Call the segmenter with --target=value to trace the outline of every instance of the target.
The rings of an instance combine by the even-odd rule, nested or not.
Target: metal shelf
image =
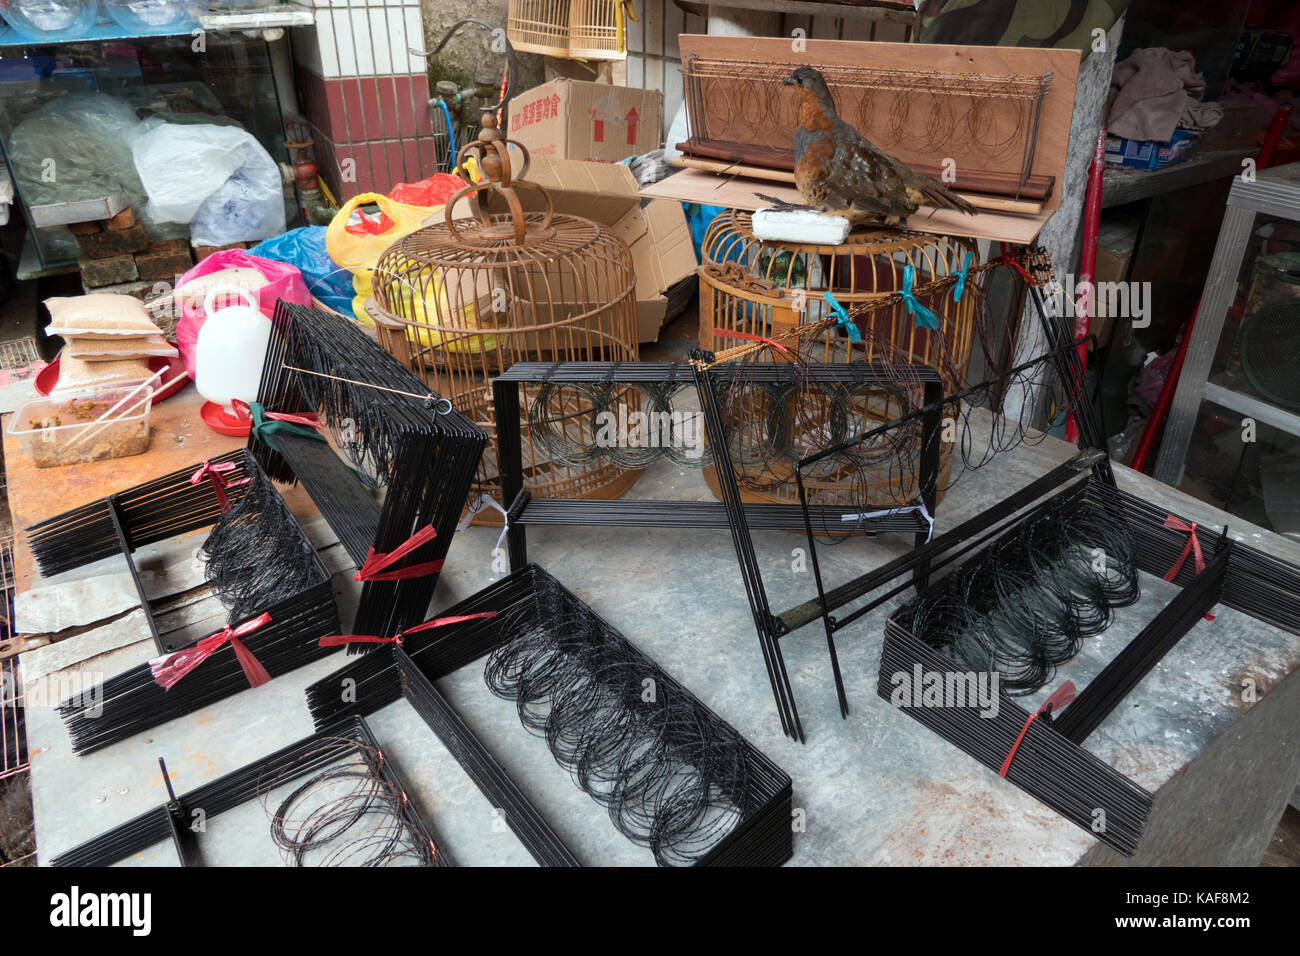
[[[315,13],[312,8],[295,3],[283,3],[242,10],[200,11],[196,20],[187,20],[168,29],[157,32],[134,32],[113,22],[97,23],[84,32],[45,40],[30,40],[11,30],[6,30],[0,37],[0,51],[75,43],[132,39],[154,39],[179,36],[190,36],[194,30],[226,31],[261,30],[314,25]]]

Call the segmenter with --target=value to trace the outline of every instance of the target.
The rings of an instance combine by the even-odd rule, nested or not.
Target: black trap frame
[[[206,821],[262,795],[269,779],[276,787],[314,776],[349,758],[356,758],[357,770],[385,783],[401,798],[396,803],[401,825],[409,829],[410,839],[426,849],[431,866],[450,866],[411,800],[405,798],[408,792],[362,716],[353,716],[340,720],[276,752],[177,797],[162,758],[158,759],[168,798],[164,804],[51,859],[50,864],[57,867],[107,867],[170,839],[181,867],[204,865],[200,836],[206,829]],[[342,823],[332,823],[321,836],[321,844],[340,838],[365,815],[355,806]]]
[[[252,456],[240,449],[185,468],[41,522],[27,530],[41,572],[51,575],[120,553],[126,562],[150,633],[160,655],[189,655],[215,642],[190,671],[165,689],[155,678],[154,666],[165,658],[132,667],[59,706],[77,754],[86,754],[246,689],[251,685],[243,656],[247,651],[270,679],[332,652],[318,645],[319,637],[338,632],[339,620],[329,574],[303,530]],[[212,525],[204,550],[208,551],[206,575],[214,593],[229,609],[229,627],[181,646],[161,634],[133,552],[138,548]],[[221,636],[234,637],[229,648],[222,646]]]
[[[843,530],[843,518],[860,514],[864,506],[794,505],[743,502],[723,424],[723,396],[739,375],[747,385],[782,387],[804,382],[822,388],[874,386],[915,389],[926,411],[921,416],[917,473],[918,503],[933,515],[938,475],[941,378],[928,366],[864,363],[796,365],[780,362],[705,367],[713,358],[707,353],[694,353],[691,363],[653,362],[519,362],[492,382],[503,495],[507,504],[508,545],[511,568],[517,570],[527,564],[526,531],[528,524],[730,529],[783,732],[802,742],[805,738],[778,640],[791,629],[771,609],[752,540],[751,530],[803,531],[809,521]],[[524,487],[520,402],[521,384],[569,385],[606,390],[616,386],[657,386],[661,397],[674,386],[696,388],[722,500],[710,502],[533,498]],[[911,533],[919,545],[928,538],[930,526],[915,506],[855,522],[852,531]]]
[[[782,770],[541,568],[530,563],[438,615],[453,621],[438,630],[409,634],[393,649],[372,651],[306,689],[309,707],[318,727],[350,715],[368,714],[405,696],[540,865],[581,865],[517,784],[434,685],[436,680],[487,657],[486,677],[493,692],[516,700],[526,727],[546,739],[558,763],[570,770],[575,783],[609,811],[614,826],[635,843],[649,846],[660,865],[781,865],[793,852],[791,780]],[[523,685],[552,677],[566,666],[581,677],[579,693],[527,692]],[[501,679],[521,681],[519,698],[501,690]],[[648,679],[657,690],[649,703],[642,695]],[[578,725],[560,726],[567,717]]]
[[[276,307],[258,398],[266,414],[315,415],[330,431],[340,452],[303,427],[282,427],[273,420],[252,430],[248,446],[271,478],[283,482],[300,481],[359,570],[376,557],[389,556],[429,528],[433,535],[364,580],[353,633],[390,636],[424,619],[487,441],[487,435],[348,320],[328,311],[280,302]],[[373,492],[377,484],[384,491],[382,504]]]

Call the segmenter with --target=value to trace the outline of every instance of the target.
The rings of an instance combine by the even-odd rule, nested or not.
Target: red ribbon
[[[229,642],[251,687],[257,687],[269,681],[272,677],[240,639],[257,630],[272,620],[269,613],[264,613],[233,628],[227,627],[192,646],[150,661],[150,669],[155,682],[165,690],[169,690],[178,682],[224,645]]]
[[[228,483],[222,478],[221,474],[235,469],[236,465],[232,462],[227,462],[215,464],[205,460],[199,468],[189,479],[191,484],[198,484],[206,477],[211,481],[214,493],[220,509],[223,513],[229,510],[230,502],[224,490],[228,487],[235,487],[251,483],[251,477]]]
[[[426,576],[440,572],[443,566],[443,560],[430,561],[394,570],[386,570],[392,565],[436,537],[436,529],[430,524],[413,535],[405,542],[390,552],[378,554],[373,547],[369,549],[365,560],[354,576],[355,581],[397,581]]]
[[[264,411],[264,417],[268,419],[277,420],[319,429],[324,428],[324,423],[318,420],[314,414],[295,414]],[[247,402],[237,399],[233,399],[231,405],[238,411],[242,411],[243,417],[251,417],[251,411]]]
[[[772,339],[737,330],[722,330],[714,329],[714,336],[722,338],[736,338],[759,342],[779,350],[787,355],[794,357],[792,353],[784,346],[780,343]]]
[[[436,618],[424,623],[410,627],[391,637],[381,637],[373,635],[334,635],[321,637],[318,646],[325,647],[338,646],[351,643],[394,644],[401,645],[406,636],[423,631],[471,620],[493,618],[498,614],[495,610],[466,615],[455,615]]]
[[[1194,557],[1195,574],[1199,574],[1205,569],[1205,562],[1201,546],[1197,534],[1197,523],[1193,522],[1189,525],[1173,515],[1168,515],[1163,523],[1164,527],[1187,534],[1188,538],[1181,553],[1174,564],[1164,576],[1164,581],[1173,582],[1191,552]],[[1203,619],[1211,621],[1215,620],[1215,615],[1206,612]]]
[[[1205,567],[1205,563],[1200,543],[1197,534],[1197,523],[1193,522],[1189,525],[1176,517],[1169,514],[1164,521],[1164,527],[1188,534],[1188,538],[1181,553],[1175,563],[1164,576],[1164,580],[1171,583],[1178,574],[1190,552],[1194,554],[1194,561],[1196,574],[1201,573]]]
[[[1033,721],[1051,709],[1058,712],[1072,701],[1076,694],[1076,688],[1073,682],[1068,680],[1050,695],[1036,713],[1029,715],[1003,763],[999,771],[999,776],[1005,778],[1016,754]]]
[[[1018,260],[1009,255],[1003,255],[993,261],[1013,269],[1020,274],[1024,281],[1031,285],[1036,285],[1038,284],[1034,278],[1023,266]]]

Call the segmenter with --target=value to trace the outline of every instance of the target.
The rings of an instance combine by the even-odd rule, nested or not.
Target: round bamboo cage
[[[975,260],[974,241],[890,230],[856,231],[837,247],[760,240],[753,235],[749,214],[731,210],[718,215],[705,233],[700,271],[700,344],[717,353],[747,343],[733,332],[771,338],[832,317],[827,291],[855,318],[863,339],[855,343],[837,326],[799,339],[801,354],[812,362],[878,361],[927,364],[939,373],[949,394],[963,387],[975,329],[976,297],[968,294],[955,304],[948,288],[926,292],[927,285],[960,272],[968,254]],[[738,396],[728,411],[729,442],[744,497],[756,501],[797,503],[794,466],[800,457],[903,415],[917,405],[917,390],[900,384],[836,389],[803,388],[776,395],[753,389]],[[904,504],[917,493],[914,466],[919,457],[919,432],[914,453],[905,453],[897,441],[869,466],[837,471],[831,466],[804,480],[810,503],[832,505],[875,503],[883,507]],[[938,329],[923,328],[902,302],[883,303],[904,287],[904,272],[911,265],[915,298],[937,316]],[[941,446],[941,488],[948,468],[952,444]],[[782,352],[767,350],[767,360],[783,360]],[[716,489],[715,477],[705,474]]]
[[[482,138],[461,151],[458,161],[477,146],[486,180],[462,190],[447,203],[446,222],[421,228],[393,244],[380,259],[375,270],[373,307],[381,344],[492,436],[480,467],[477,492],[500,498],[491,381],[519,361],[634,361],[638,358],[634,269],[629,248],[605,226],[583,218],[553,214],[549,197],[541,187],[511,178],[508,152],[492,115],[485,112]],[[641,472],[600,454],[567,455],[551,451],[557,447],[595,449],[597,408],[590,390],[556,386],[524,386],[520,400],[524,486],[540,497],[617,497],[633,485]],[[461,197],[469,195],[478,215],[453,221],[451,211]],[[525,213],[517,192],[534,191],[546,211]],[[535,441],[528,422],[542,422],[551,441]],[[508,214],[489,213],[489,199],[505,199]],[[512,141],[509,146],[522,152],[527,170],[527,151]]]

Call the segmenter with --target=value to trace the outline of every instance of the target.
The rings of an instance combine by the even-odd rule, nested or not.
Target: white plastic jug
[[[203,309],[206,317],[197,337],[195,363],[195,385],[198,392],[207,400],[231,410],[233,399],[251,402],[256,401],[271,330],[271,322],[259,309],[257,300],[248,290],[235,286],[217,286],[205,297]],[[216,296],[229,293],[241,296],[249,305],[231,305],[212,311]]]

